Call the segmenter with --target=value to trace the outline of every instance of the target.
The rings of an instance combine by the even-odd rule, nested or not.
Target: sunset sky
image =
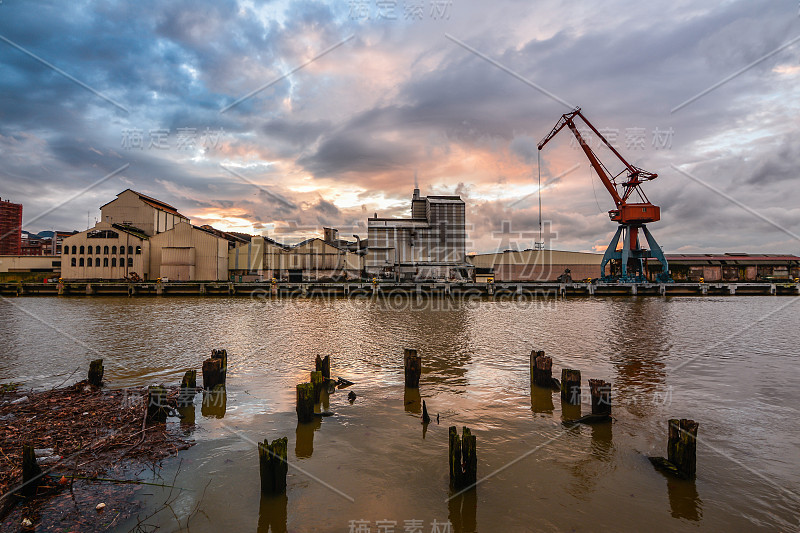
[[[466,201],[471,251],[484,252],[512,246],[531,247],[538,224],[536,144],[571,106],[578,105],[597,128],[605,128],[629,162],[660,175],[644,188],[652,202],[662,207],[662,220],[649,227],[666,252],[800,252],[800,16],[797,0],[766,2],[739,1],[603,2],[472,2],[437,0],[304,1],[30,2],[3,0],[0,4],[0,197],[24,204],[25,230],[82,230],[99,215],[99,207],[127,187],[173,204],[195,224],[265,235],[290,243],[321,233],[321,226],[340,227],[342,236],[365,235],[367,216],[409,216],[415,173],[423,194],[459,194]],[[555,250],[602,251],[616,229],[606,213],[614,204],[566,129],[541,152],[542,215],[557,236],[548,243]],[[597,152],[612,169],[620,166],[606,149]],[[505,220],[515,236],[500,236]]]

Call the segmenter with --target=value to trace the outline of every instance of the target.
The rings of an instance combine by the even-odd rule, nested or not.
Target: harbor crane
[[[662,266],[662,272],[658,274],[658,281],[665,282],[671,281],[668,270],[668,265],[661,248],[645,225],[660,220],[660,208],[650,202],[642,189],[641,184],[656,178],[657,174],[649,172],[628,163],[614,147],[583,115],[579,106],[563,115],[547,136],[538,143],[539,151],[566,126],[571,130],[595,171],[615,203],[615,208],[609,211],[609,218],[619,224],[615,234],[605,252],[601,264],[601,280],[607,282],[646,282],[645,269],[645,259],[656,258]],[[575,123],[577,117],[586,124],[623,164],[624,168],[618,174],[613,174],[599,159],[581,133]],[[621,266],[621,276],[605,275],[605,267],[612,259],[617,260]],[[639,239],[640,230],[644,234],[650,249],[645,249],[640,246]],[[623,240],[622,250],[617,250],[620,238]]]

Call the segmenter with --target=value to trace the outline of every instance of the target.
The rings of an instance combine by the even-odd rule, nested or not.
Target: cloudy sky
[[[631,163],[660,175],[644,189],[652,202],[662,207],[662,220],[649,226],[666,252],[732,251],[800,253],[800,8],[797,1],[533,2],[435,0],[303,1],[37,2],[2,0],[0,7],[0,197],[23,203],[26,231],[83,229],[99,215],[98,207],[128,187],[173,204],[196,224],[267,235],[292,243],[329,225],[340,227],[343,235],[364,234],[367,216],[408,216],[415,173],[423,194],[460,194],[467,202],[472,252],[533,244],[538,225],[536,144],[571,106],[578,105],[597,128],[603,130]],[[604,249],[616,228],[606,213],[614,204],[566,129],[541,152],[542,216],[552,224],[551,248],[587,251]],[[604,163],[618,172],[619,164],[606,149],[597,150]]]

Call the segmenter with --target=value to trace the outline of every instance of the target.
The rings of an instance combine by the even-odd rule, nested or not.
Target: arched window
[[[108,255],[109,253],[109,246],[105,245],[103,249],[103,253],[104,255]]]
[[[62,253],[65,255],[68,255],[69,253],[69,247],[67,246],[65,246]]]
[[[123,245],[122,244],[119,248],[119,254],[121,255],[125,255],[125,246]]]
[[[128,246],[128,254],[131,255],[133,254],[133,246]]]
[[[100,267],[100,259],[101,258],[97,257],[95,259],[95,267]]]
[[[117,260],[116,257],[112,257],[111,262],[111,267],[116,267]]]
[[[87,246],[87,251],[88,255],[91,255],[92,253],[92,246]],[[81,254],[85,253],[84,252],[84,248],[85,247],[81,246]]]
[[[128,257],[128,262],[127,260],[128,267],[133,267],[133,259],[132,257]]]
[[[77,253],[76,248],[75,244],[74,246],[73,244],[71,251],[72,254],[76,254]],[[81,253],[83,253],[82,250]]]
[[[76,266],[76,259],[77,258],[73,257],[71,259],[71,266],[74,267]]]
[[[137,246],[136,249],[136,253],[137,255],[141,254],[141,246]]]
[[[79,265],[80,267],[84,267],[84,259],[82,256],[79,260]]]
[[[116,255],[117,253],[117,248],[116,246],[112,246],[111,253],[112,255]]]
[[[103,265],[104,267],[108,267],[109,265],[109,261],[107,257],[103,259]]]
[[[95,251],[96,255],[100,255],[101,251],[99,250],[101,250],[99,245],[98,244],[95,248]]]

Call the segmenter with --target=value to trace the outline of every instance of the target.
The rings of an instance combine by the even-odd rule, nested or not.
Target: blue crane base
[[[673,282],[669,274],[669,266],[661,248],[645,225],[620,224],[615,234],[605,252],[601,264],[601,275],[600,280],[605,283],[645,283],[650,281],[645,277],[644,266],[644,259],[651,258],[657,259],[662,266],[662,270],[656,277],[656,282],[667,283]],[[637,236],[636,248],[631,250],[629,234],[633,227],[642,230],[648,243],[650,250],[640,248]],[[605,275],[606,266],[612,259],[618,260],[621,266],[622,274],[617,276]],[[621,236],[623,236],[623,250],[616,250]],[[634,271],[629,271],[629,261],[635,265]]]

